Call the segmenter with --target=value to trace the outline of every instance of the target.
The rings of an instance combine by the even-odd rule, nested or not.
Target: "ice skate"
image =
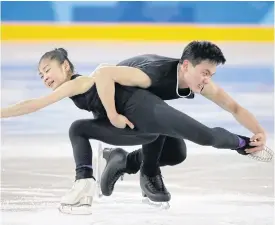
[[[265,162],[269,162],[273,160],[274,155],[274,151],[269,148],[266,145],[265,147],[264,145],[263,150],[257,152],[251,153],[247,156],[250,158],[258,161]]]
[[[262,150],[257,152],[251,153],[247,153],[246,154],[245,149],[253,148],[255,146],[250,146],[249,143],[250,143],[250,139],[247,137],[242,136],[238,135],[240,138],[244,139],[246,143],[244,147],[237,149],[235,149],[239,154],[244,155],[252,159],[263,162],[269,162],[273,160],[274,153],[273,150],[272,150],[266,146],[264,146]]]
[[[141,169],[140,176],[140,184],[142,192],[143,200],[141,200],[145,203],[149,203],[151,205],[157,206],[162,208],[167,209],[170,207],[169,202],[171,198],[170,194],[167,190],[163,182],[162,177],[160,171],[159,172],[156,176],[152,177],[150,177],[144,174]]]
[[[84,179],[76,180],[72,188],[61,200],[59,210],[60,212],[68,214],[83,215],[92,213],[92,203],[95,192],[96,183],[94,178],[86,178],[88,179]]]
[[[106,165],[101,177],[100,183],[101,187],[101,191],[103,195],[108,196],[112,194],[114,187],[115,184],[119,178],[123,179],[123,176],[126,171],[127,156],[128,152],[120,148],[115,148],[117,149],[104,149],[103,152],[103,158],[106,159]]]

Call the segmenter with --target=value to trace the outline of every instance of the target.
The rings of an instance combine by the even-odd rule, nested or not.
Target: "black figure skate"
[[[114,190],[114,186],[117,181],[120,177],[123,179],[123,176],[126,171],[127,156],[128,152],[120,148],[113,149],[109,149],[105,148],[103,151],[103,157],[106,161],[106,165],[101,177],[100,183],[101,189],[102,194],[106,196],[110,196]]]
[[[156,176],[150,177],[143,173],[142,168],[140,171],[140,186],[142,190],[142,196],[144,197],[143,201],[144,203],[148,203],[155,206],[159,206],[164,209],[166,209],[170,208],[169,202],[171,198],[170,194],[167,190],[163,182],[162,177],[160,170],[158,172]]]

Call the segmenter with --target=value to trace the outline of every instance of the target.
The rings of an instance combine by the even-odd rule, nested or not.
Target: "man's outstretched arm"
[[[251,139],[252,142],[251,145],[256,147],[254,148],[249,149],[249,152],[254,152],[262,149],[266,142],[266,135],[265,131],[258,122],[253,114],[239,104],[228,94],[220,87],[213,82],[211,81],[206,85],[201,93],[203,96],[215,103],[225,110],[231,113],[238,122],[243,126],[252,132],[254,135]],[[253,142],[253,141],[257,141],[258,142]]]

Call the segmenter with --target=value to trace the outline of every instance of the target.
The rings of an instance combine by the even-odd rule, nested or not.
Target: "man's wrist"
[[[261,129],[259,130],[254,134],[259,134],[260,133],[265,135],[266,137],[266,133],[265,130]]]

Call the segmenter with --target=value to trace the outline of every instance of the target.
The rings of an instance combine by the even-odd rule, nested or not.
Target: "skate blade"
[[[97,159],[95,165],[96,163],[96,172],[95,170],[96,178],[96,186],[95,195],[97,198],[101,198],[103,195],[101,191],[100,183],[101,181],[101,176],[103,171],[102,170],[102,166],[104,158],[103,157],[103,150],[104,152],[102,145],[102,144],[100,141],[97,149]]]
[[[59,209],[60,212],[64,214],[77,215],[88,215],[92,214],[92,206],[90,205],[82,205],[78,206],[70,205],[60,205],[58,209]]]
[[[111,148],[104,148],[102,151],[102,155],[103,159],[107,160],[105,161],[108,162],[111,154],[112,150]]]
[[[166,210],[170,208],[170,206],[169,202],[156,202],[152,201],[148,198],[147,197],[143,197],[142,199],[142,203],[147,204],[151,206],[153,206],[157,208],[164,209]]]
[[[248,157],[261,162],[269,162],[273,160],[274,153],[273,150],[272,150],[266,146],[264,146],[264,149],[260,151],[252,153],[246,156],[248,156]]]

